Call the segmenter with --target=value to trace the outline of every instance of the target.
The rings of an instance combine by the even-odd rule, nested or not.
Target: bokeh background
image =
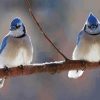
[[[67,78],[67,72],[64,72],[57,74],[52,75],[47,73],[29,75],[27,76],[22,76],[18,77],[10,78],[7,79],[4,86],[0,91],[0,100],[90,100],[88,99],[95,100],[99,100],[100,98],[100,70],[98,69],[96,70],[86,70],[84,74],[81,78],[75,80]],[[35,15],[35,16],[41,25],[48,36],[57,47],[70,59],[76,43],[76,38],[78,33],[82,28],[85,22],[87,17],[89,14],[89,12],[93,12],[100,20],[100,1],[98,0],[30,0],[33,11]],[[34,55],[32,64],[33,63],[41,63],[46,62],[63,60],[63,58],[51,45],[45,38],[38,29],[38,27],[32,22],[32,18],[29,14],[28,10],[25,4],[24,0],[0,0],[0,42],[4,36],[9,32],[9,28],[11,20],[16,16],[21,17],[21,18],[26,26],[27,32],[31,37],[34,48]]]

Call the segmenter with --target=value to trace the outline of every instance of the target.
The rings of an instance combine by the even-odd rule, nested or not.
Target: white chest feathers
[[[95,44],[91,46],[88,53],[85,55],[83,56],[85,56],[84,59],[85,59],[92,62],[96,62],[100,61],[100,45],[99,44]]]
[[[24,63],[24,49],[20,49],[18,54],[14,60],[15,61],[12,63],[17,64],[19,65]]]

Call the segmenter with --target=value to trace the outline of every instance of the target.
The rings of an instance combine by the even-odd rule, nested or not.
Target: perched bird
[[[87,20],[83,28],[79,34],[78,33],[77,44],[73,52],[72,59],[75,60],[86,60],[92,62],[96,62],[100,61],[100,23],[96,16],[95,16],[91,13],[90,13],[88,18],[87,19]],[[82,76],[82,75],[84,71],[85,70],[70,70],[68,73],[68,77],[71,78],[77,78],[81,76]]]
[[[3,69],[5,66],[5,68],[9,67],[8,68],[12,67],[17,66],[28,64],[30,64],[32,62],[33,56],[33,48],[30,37],[29,36],[26,32],[25,26],[24,25],[20,18],[14,18],[11,23],[10,28],[10,30],[8,34],[4,37],[0,46],[0,68],[2,65]],[[0,88],[2,88],[4,83],[5,78],[1,78],[3,79],[0,79]]]

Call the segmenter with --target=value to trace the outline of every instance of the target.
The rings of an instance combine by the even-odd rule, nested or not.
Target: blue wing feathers
[[[78,34],[77,39],[77,43],[76,41],[77,45],[78,45],[80,41],[81,37],[83,33],[82,31]]]
[[[6,47],[8,39],[8,36],[7,36],[5,37],[4,37],[0,46],[0,54],[1,54],[5,47]]]

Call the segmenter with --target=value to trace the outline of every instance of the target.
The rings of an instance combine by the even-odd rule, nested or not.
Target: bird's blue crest
[[[16,18],[12,20],[11,25],[11,26],[15,26],[22,21],[21,20],[20,18]]]
[[[96,25],[98,23],[97,18],[92,14],[94,13],[90,13],[88,19],[89,20],[87,20],[90,25]]]

